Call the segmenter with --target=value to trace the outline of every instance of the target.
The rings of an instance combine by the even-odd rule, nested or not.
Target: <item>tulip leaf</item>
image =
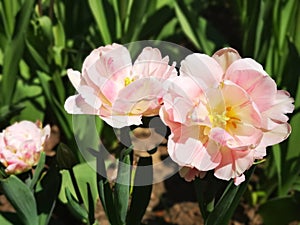
[[[143,26],[142,31],[141,29],[140,35],[141,39],[145,39],[148,37],[155,37],[155,35],[159,34],[162,29],[174,16],[174,12],[167,6],[163,6],[163,7],[159,9],[149,16],[147,20]],[[156,24],[154,27],[153,24]]]
[[[114,205],[113,193],[109,183],[107,179],[105,164],[104,160],[105,156],[104,154],[106,150],[102,145],[98,154],[96,152],[95,154],[97,161],[97,173],[98,193],[99,197],[103,207],[109,220],[111,224],[118,224],[117,219],[116,213],[116,209]]]
[[[57,198],[59,193],[62,181],[62,178],[60,173],[57,167],[53,166],[50,167],[50,168],[40,181],[37,184],[35,195],[36,198],[39,217],[39,225],[47,225],[49,222],[56,203]]]
[[[225,186],[228,182],[219,179],[215,177],[213,171],[209,171],[204,178],[200,178],[198,176],[194,181],[195,190],[197,197],[200,210],[203,217],[205,221],[210,213],[214,210],[214,207],[215,201],[219,199],[224,190],[226,186]]]
[[[24,225],[38,225],[38,221],[37,208],[34,196],[27,185],[14,175],[12,175],[8,177],[8,178],[0,180],[1,187],[5,195],[12,205],[16,210],[17,214]]]
[[[115,206],[117,210],[119,224],[126,224],[126,216],[128,207],[130,179],[131,166],[130,165],[130,148],[128,149],[124,149],[124,152],[128,153],[126,154],[121,154],[118,168],[118,172],[115,186],[114,193]]]
[[[183,31],[186,35],[197,48],[200,49],[200,46],[197,40],[197,38],[187,17],[185,16],[188,15],[184,13],[182,9],[177,3],[178,2],[174,2],[175,11],[179,22],[181,26]]]
[[[110,34],[110,32],[108,22],[106,18],[106,13],[105,13],[102,0],[89,0],[89,5],[96,22],[99,30],[103,40],[104,45],[105,44],[111,44],[112,40]]]
[[[28,49],[31,55],[40,68],[47,73],[51,72],[50,71],[49,67],[47,63],[44,59],[42,55],[40,55],[40,54],[29,41],[30,40],[26,40],[25,42]]]
[[[77,185],[78,185],[79,191],[84,204],[85,208],[89,208],[89,204],[94,204],[96,203],[97,189],[95,167],[95,163],[94,161],[92,162],[82,163],[75,166],[73,168],[74,173]],[[90,194],[92,194],[93,198],[93,202],[90,202]],[[90,190],[86,188],[88,183]],[[75,186],[74,182],[73,180],[73,185]],[[91,191],[91,193],[88,192]]]
[[[88,220],[88,213],[86,209],[84,208],[79,204],[71,193],[69,189],[66,186],[65,190],[65,194],[68,201],[67,206],[70,211],[75,217],[83,222],[87,222]]]
[[[33,175],[32,179],[30,183],[30,188],[32,191],[36,183],[39,178],[41,173],[44,168],[46,159],[46,156],[44,152],[41,152],[39,161]]]
[[[289,224],[293,221],[299,221],[300,219],[299,208],[300,210],[300,202],[295,200],[296,199],[291,196],[287,196],[289,197],[283,197],[272,199],[261,205],[259,209],[259,212],[263,219],[265,225],[282,224]]]
[[[87,187],[88,203],[88,216],[89,224],[94,224],[95,218],[94,214],[95,212],[95,202],[93,196],[91,187],[89,183],[86,183]]]
[[[126,42],[130,42],[135,41],[137,40],[143,25],[144,21],[148,15],[146,14],[148,13],[147,9],[149,9],[149,4],[150,6],[151,1],[147,1],[133,0],[129,15],[129,17],[128,28],[125,36],[123,41]],[[139,21],[139,23],[136,22]]]
[[[1,107],[0,108],[0,127],[5,127],[10,124],[9,123],[10,118],[20,113],[25,107],[25,105],[20,103],[20,104],[8,106],[9,105],[5,105]]]
[[[152,157],[141,157],[138,162],[137,169],[135,175],[135,185],[137,180],[138,181],[138,186],[134,185],[132,193],[132,197],[130,207],[127,218],[127,224],[134,225],[140,225],[145,212],[150,200],[151,196],[152,188],[153,176]],[[141,181],[145,181],[142,183],[149,184],[147,185],[143,185],[139,184]],[[147,167],[147,170],[142,169]]]
[[[24,48],[24,40],[27,27],[30,21],[30,18],[34,4],[35,0],[28,0],[23,2],[23,4],[21,7],[20,14],[17,21],[16,20],[16,25],[14,31],[13,39],[9,42],[5,48],[4,54],[5,56],[3,60],[2,80],[2,84],[1,91],[4,98],[4,103],[9,104],[12,102],[14,92],[17,79],[18,69],[18,65],[22,57]]]
[[[61,142],[58,146],[56,156],[57,163],[60,169],[70,169],[74,166],[75,166],[78,161],[77,160],[72,150],[65,144]]]
[[[9,225],[20,224],[22,223],[16,214],[17,213],[5,212],[1,212],[0,217],[0,224],[3,225]]]
[[[233,182],[230,182],[225,191],[220,199],[217,203],[213,211],[209,214],[205,223],[205,225],[224,225],[228,224],[242,196],[247,188],[251,176],[254,171],[255,167],[255,165],[253,165],[249,170],[245,172],[245,178],[246,180],[244,182],[237,186]]]

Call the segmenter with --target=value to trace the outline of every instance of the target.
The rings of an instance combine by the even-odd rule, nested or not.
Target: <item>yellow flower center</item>
[[[237,116],[235,111],[234,110],[231,106],[228,106],[224,112],[220,114],[221,113],[215,112],[211,113],[209,116],[210,121],[212,125],[212,127],[219,127],[223,128],[227,131],[237,128],[237,124],[241,121]]]
[[[222,128],[226,126],[228,120],[229,122],[230,118],[228,116],[227,118],[226,112],[224,112],[221,114],[220,114],[213,112],[213,113],[209,115],[209,118],[211,123],[213,127],[222,127]]]
[[[134,78],[127,77],[124,79],[124,83],[125,87],[127,86],[134,81]]]

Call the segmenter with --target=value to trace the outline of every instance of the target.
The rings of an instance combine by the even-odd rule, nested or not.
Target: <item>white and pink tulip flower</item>
[[[170,79],[166,86],[167,92],[163,97],[164,104],[160,111],[160,115],[165,124],[169,126],[172,132],[168,141],[168,150],[170,157],[185,169],[182,173],[188,180],[192,180],[194,176],[203,176],[203,172],[213,169],[216,178],[227,180],[234,178],[236,186],[245,179],[243,173],[258,159],[262,159],[266,154],[266,147],[282,142],[289,136],[292,127],[287,123],[288,118],[285,114],[292,112],[294,108],[293,101],[288,92],[282,90],[278,90],[275,82],[264,70],[260,64],[249,58],[241,58],[237,51],[231,48],[224,48],[215,53],[212,57],[203,54],[195,53],[188,56],[181,62],[180,76]],[[193,170],[188,173],[188,169]]]
[[[4,171],[8,174],[18,174],[29,170],[39,162],[40,154],[43,150],[43,146],[46,140],[50,135],[50,126],[48,125],[42,128],[40,122],[34,123],[30,121],[20,121],[22,122],[17,122],[12,125],[8,127],[0,133],[0,161],[2,165],[6,167]]]
[[[70,80],[78,93],[68,98],[65,103],[65,108],[68,113],[75,114],[88,114],[97,115],[110,125],[116,128],[133,125],[138,125],[142,123],[141,120],[142,116],[151,116],[158,115],[164,93],[163,84],[170,77],[178,76],[174,65],[168,66],[169,60],[168,56],[162,58],[160,51],[156,48],[148,47],[144,48],[133,64],[131,58],[130,54],[127,48],[118,44],[112,44],[93,50],[83,63],[82,72],[75,71],[70,68],[67,72]]]

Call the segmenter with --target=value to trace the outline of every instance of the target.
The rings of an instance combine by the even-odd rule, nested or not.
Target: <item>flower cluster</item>
[[[42,128],[40,122],[34,123],[30,121],[20,121],[22,122],[17,122],[12,125],[8,127],[0,133],[0,161],[3,166],[6,167],[5,172],[8,174],[18,174],[29,170],[38,163],[40,156],[41,151],[43,151],[43,146],[46,139],[50,134],[50,126],[48,125]]]
[[[260,64],[249,58],[242,59],[236,50],[229,48],[221,49],[211,57],[204,54],[195,53],[187,56],[181,63],[178,77],[174,63],[170,67],[168,57],[162,58],[160,51],[155,48],[145,47],[133,65],[128,51],[124,46],[113,44],[94,50],[86,59],[83,64],[82,73],[68,69],[68,75],[78,94],[70,97],[66,100],[65,109],[71,114],[91,114],[98,115],[111,126],[119,128],[125,126],[141,124],[141,117],[159,115],[163,121],[172,130],[168,142],[168,151],[171,158],[182,167],[181,174],[188,180],[192,180],[196,176],[203,176],[206,171],[213,170],[216,177],[226,180],[234,178],[237,185],[244,180],[243,173],[258,159],[262,159],[266,154],[266,147],[276,144],[286,139],[291,131],[286,114],[294,111],[293,100],[286,91],[278,90],[275,82],[264,70]]]

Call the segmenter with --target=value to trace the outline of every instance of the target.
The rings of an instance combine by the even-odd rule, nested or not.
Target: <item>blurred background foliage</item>
[[[61,141],[68,145],[76,159],[78,165],[84,163],[75,141],[73,133],[72,116],[67,114],[63,107],[66,97],[75,93],[65,73],[68,68],[81,69],[82,62],[92,49],[115,42],[124,44],[140,40],[161,40],[176,43],[197,52],[202,52],[210,55],[221,47],[230,46],[238,50],[242,57],[252,57],[263,65],[266,70],[276,81],[280,89],[287,89],[295,100],[295,112],[289,116],[293,131],[288,140],[270,149],[265,163],[259,165],[256,171],[256,179],[249,184],[244,198],[249,204],[260,206],[259,211],[267,224],[284,224],[288,221],[299,218],[300,190],[300,116],[299,112],[300,102],[299,80],[300,74],[300,2],[296,0],[177,0],[68,0],[0,0],[0,130],[15,121],[40,119],[45,124],[57,125],[61,132]],[[99,133],[110,139],[111,130],[99,120]],[[299,209],[295,215],[290,208]],[[113,148],[113,139],[109,145]]]

